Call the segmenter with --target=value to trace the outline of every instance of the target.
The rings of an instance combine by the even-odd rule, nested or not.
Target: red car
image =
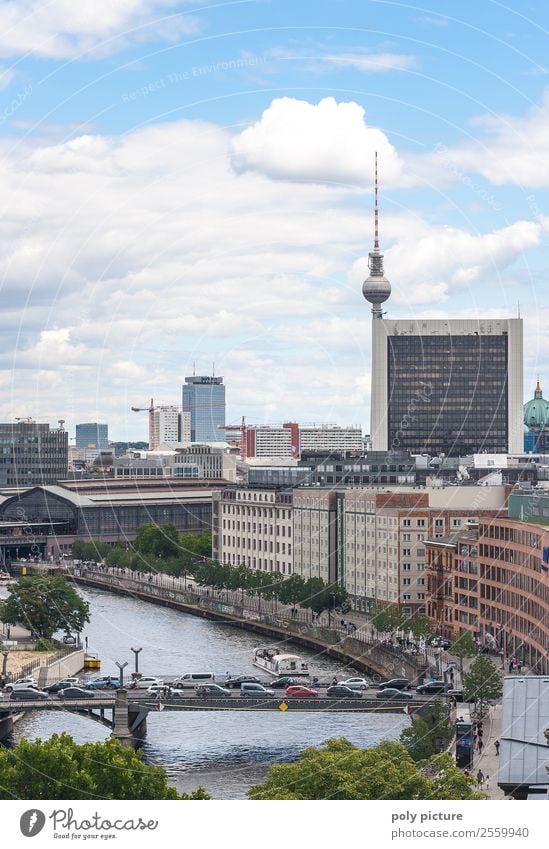
[[[318,691],[301,685],[294,685],[286,688],[286,694],[292,697],[297,698],[311,698],[318,697],[319,695]]]

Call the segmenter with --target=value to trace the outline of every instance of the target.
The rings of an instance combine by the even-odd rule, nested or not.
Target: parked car
[[[142,676],[140,679],[134,680],[127,685],[134,689],[147,689],[153,685],[159,685],[164,686],[164,682],[160,679],[156,677],[152,676]]]
[[[366,679],[361,677],[353,677],[346,680],[338,682],[338,685],[345,686],[352,688],[356,690],[364,690],[369,688],[373,685]]]
[[[362,698],[362,693],[361,691],[342,684],[333,685],[328,688],[326,692],[327,696],[331,698]]]
[[[377,685],[379,690],[389,689],[406,690],[410,689],[410,683],[408,679],[404,678],[396,678],[383,682],[381,682]]]
[[[4,691],[9,694],[15,691],[30,689],[38,690],[37,685],[28,683],[9,683],[5,686]]]
[[[252,675],[242,675],[234,678],[230,678],[224,682],[224,687],[232,689],[240,689],[241,683],[263,683],[256,676]]]
[[[303,685],[294,685],[286,688],[286,694],[294,698],[315,698],[319,696],[318,691]]]
[[[59,697],[63,699],[86,699],[95,697],[95,690],[86,689],[82,687],[70,686],[59,691]]]
[[[103,689],[118,689],[120,686],[119,681],[110,677],[111,676],[104,676],[106,677],[96,678],[91,680],[85,681],[85,687],[88,689],[100,690]]]
[[[31,676],[27,676],[25,677],[21,677],[17,679],[14,683],[18,685],[26,685],[30,686],[37,687],[37,679]]]
[[[48,699],[49,695],[44,691],[29,687],[25,688],[21,687],[20,689],[14,689],[10,694],[10,698],[13,700],[41,700]]]
[[[283,676],[269,682],[269,687],[276,689],[284,689],[295,684],[295,679],[291,676]]]
[[[443,681],[429,681],[421,685],[416,688],[416,692],[420,694],[436,694],[445,693],[449,688],[449,684]]]
[[[409,697],[406,693],[401,690],[394,688],[387,688],[382,690],[376,694],[376,698],[380,699],[400,701],[407,702],[409,701]]]
[[[230,689],[225,688],[217,684],[204,684],[196,688],[196,693],[197,697],[208,698],[230,698],[232,694]]]
[[[261,697],[259,698],[273,697],[275,694],[274,690],[267,688],[261,684],[257,683],[242,683],[240,690],[240,696],[251,697]]]

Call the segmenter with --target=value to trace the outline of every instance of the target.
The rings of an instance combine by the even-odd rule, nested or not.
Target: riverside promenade
[[[223,591],[219,592],[197,587],[182,579],[164,575],[151,575],[106,567],[82,567],[74,569],[74,583],[95,587],[117,593],[128,594],[146,601],[174,608],[189,614],[224,622],[246,630],[254,631],[280,642],[287,640],[324,653],[371,675],[383,677],[407,677],[414,683],[424,678],[427,673],[424,655],[405,654],[401,649],[371,633],[371,627],[361,627],[333,615],[318,617],[294,608],[266,602],[262,599],[251,598],[240,592]]]

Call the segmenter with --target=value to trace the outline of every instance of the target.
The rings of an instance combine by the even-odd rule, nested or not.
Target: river
[[[289,711],[285,713],[164,712],[149,714],[143,752],[147,762],[163,766],[167,771],[171,781],[181,791],[189,791],[201,784],[216,799],[244,799],[249,786],[263,781],[271,763],[292,761],[305,747],[318,745],[327,738],[344,736],[362,747],[375,745],[382,739],[397,739],[410,720],[403,714],[314,714]],[[189,672],[212,671],[223,678],[228,671],[234,675],[250,672],[263,676],[252,664],[253,651],[262,639],[255,634],[127,597],[90,589],[80,589],[82,594],[90,604],[91,620],[86,629],[90,649],[101,657],[101,674],[119,675],[114,661],[128,662],[127,673],[133,670],[133,648],[142,648],[139,658],[139,672],[168,677]],[[107,738],[109,731],[98,724],[73,714],[55,713],[35,713],[17,723],[15,737],[42,738],[65,729],[79,742]],[[357,675],[356,671],[324,656],[299,647],[294,651],[309,659],[309,670],[321,678]]]

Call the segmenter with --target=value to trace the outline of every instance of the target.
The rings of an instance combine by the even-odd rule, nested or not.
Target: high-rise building
[[[363,295],[372,305],[372,358],[371,435],[373,451],[406,450],[416,454],[463,456],[475,453],[519,453],[523,450],[522,319],[387,320],[381,306],[390,296],[391,286],[384,274],[383,255],[379,251],[377,165],[376,161],[374,251],[369,254],[370,275],[363,285]]]
[[[49,424],[40,424],[31,420],[14,423],[0,423],[0,486],[28,486],[53,483],[67,477],[68,465],[68,432],[62,429],[50,429]]]
[[[153,416],[154,442],[154,448],[157,449],[164,443],[182,442],[187,443],[191,441],[191,414],[188,412],[179,412],[177,407],[173,406],[162,406],[154,409]]]
[[[182,388],[182,407],[184,412],[190,413],[191,423],[191,441],[203,443],[225,441],[225,432],[219,428],[225,425],[225,388],[222,377],[193,375],[185,378],[185,383]]]
[[[76,448],[89,449],[107,450],[108,446],[108,424],[92,423],[82,423],[76,425]]]

